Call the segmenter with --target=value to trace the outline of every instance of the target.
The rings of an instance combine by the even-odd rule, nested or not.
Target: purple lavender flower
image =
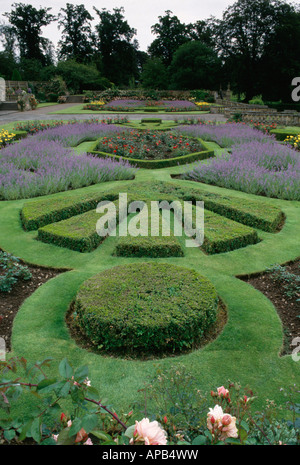
[[[255,140],[234,145],[232,148],[232,155],[228,154],[219,158],[212,159],[211,162],[205,165],[200,163],[191,171],[185,174],[184,178],[232,189],[243,191],[248,193],[289,200],[300,200],[300,164],[299,153],[295,150],[280,144],[266,136],[264,141]]]
[[[177,130],[182,133],[196,137],[200,137],[204,140],[216,142],[218,144],[223,147],[230,147],[233,145],[248,142],[255,140],[263,142],[271,140],[275,140],[275,136],[268,136],[261,132],[243,123],[226,123],[217,125],[207,124],[181,126],[177,126]]]
[[[91,140],[99,138],[105,135],[121,133],[125,129],[118,126],[105,124],[106,123],[95,123],[85,122],[83,123],[77,122],[75,123],[47,129],[35,135],[36,140],[41,141],[56,141],[60,143],[66,147],[74,147],[84,140]]]
[[[0,199],[11,200],[21,198],[29,198],[82,187],[102,182],[127,179],[133,179],[136,170],[127,161],[116,161],[110,158],[105,159],[92,157],[84,153],[79,155],[73,149],[64,147],[57,137],[51,141],[47,137],[41,139],[38,135],[34,135],[3,148],[0,152]],[[64,143],[72,136],[81,136],[85,132],[67,133]],[[61,128],[50,129],[49,132],[58,129],[68,131],[72,125]],[[48,131],[43,131],[43,136]]]

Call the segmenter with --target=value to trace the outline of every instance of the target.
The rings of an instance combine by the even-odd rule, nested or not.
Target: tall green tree
[[[168,68],[164,64],[160,58],[152,58],[147,61],[144,65],[143,70],[141,74],[141,79],[143,87],[146,88],[162,90],[169,88],[169,77]]]
[[[239,0],[226,9],[221,20],[215,22],[214,33],[214,38],[217,50],[219,51],[225,64],[224,68],[227,78],[235,80],[235,87],[237,91],[246,93],[246,100],[251,99],[255,95],[261,93],[262,83],[261,75],[267,65],[265,60],[266,56],[266,51],[276,43],[276,37],[282,21],[287,10],[287,3],[279,0]],[[281,46],[284,47],[285,37],[281,34]],[[271,61],[274,59],[269,57]]]
[[[199,20],[192,24],[188,27],[189,31],[189,35],[192,40],[194,40],[202,42],[207,45],[213,48],[214,48],[214,29],[215,19],[216,18],[212,17],[206,20]]]
[[[190,41],[180,46],[174,54],[172,62],[169,69],[172,88],[181,90],[196,89],[216,89],[218,85],[220,75],[221,61],[216,53],[212,48],[200,41]]]
[[[18,68],[17,59],[16,38],[15,33],[11,25],[6,24],[1,22],[0,27],[0,41],[2,45],[3,49],[0,53],[0,75],[6,79],[10,80],[12,76],[14,70]]]
[[[44,65],[46,65],[49,58],[47,51],[49,48],[49,40],[43,37],[41,31],[42,27],[47,25],[51,22],[55,20],[55,17],[48,12],[52,9],[48,7],[37,9],[30,4],[14,3],[11,11],[4,14],[8,19],[17,38],[20,55],[21,58],[38,60]]]
[[[0,41],[3,47],[3,50],[6,54],[10,58],[15,61],[16,57],[16,42],[17,40],[14,28],[10,25],[9,24],[1,23],[0,26]]]
[[[294,77],[300,76],[300,7],[287,4],[282,6],[280,18],[277,25],[274,29],[273,40],[266,46],[261,60],[262,64],[260,73],[261,79],[261,92],[265,100],[282,100],[286,102],[291,102],[291,82]]]
[[[74,60],[68,60],[59,62],[56,67],[53,71],[52,77],[59,76],[63,79],[67,86],[70,91],[74,93],[82,92],[84,90],[101,90],[109,86],[109,82],[102,76],[94,65],[90,64],[88,65],[79,63]]]
[[[190,40],[190,31],[192,26],[181,23],[177,16],[173,15],[172,11],[166,10],[164,16],[159,16],[159,21],[151,27],[151,32],[157,36],[148,48],[148,52],[152,58],[155,57],[161,59],[165,65],[169,66],[171,64],[173,56],[178,47]]]
[[[101,58],[101,64],[104,75],[108,79],[118,85],[123,84],[127,85],[130,79],[138,75],[136,52],[138,48],[138,43],[134,38],[136,31],[134,28],[130,27],[124,16],[124,8],[114,8],[112,13],[104,8],[100,11],[94,7],[94,9],[99,18],[99,22],[95,27],[97,34],[97,43]]]
[[[80,63],[85,63],[90,62],[94,52],[94,37],[92,33],[91,22],[94,19],[85,7],[84,4],[75,5],[67,3],[65,8],[61,8],[58,18],[58,26],[62,31],[62,38],[58,43],[59,50],[58,53],[59,59],[67,60],[68,59],[74,59]]]

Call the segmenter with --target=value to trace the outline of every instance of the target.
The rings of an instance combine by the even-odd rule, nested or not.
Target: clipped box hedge
[[[89,279],[81,285],[77,294],[74,306],[73,320],[75,325],[80,328],[90,342],[100,351],[122,355],[128,354],[139,356],[146,354],[174,353],[195,348],[205,333],[216,321],[218,298],[215,288],[208,279],[189,269],[169,264],[153,263],[140,263],[115,267],[98,274]]]
[[[162,119],[160,118],[142,118],[141,121],[141,123],[155,123],[160,124],[162,123]]]
[[[11,130],[13,131],[9,131],[16,135],[15,136],[14,139],[17,140],[19,140],[27,137],[28,134],[27,131],[23,130]]]
[[[132,236],[128,234],[127,236],[119,237],[114,254],[118,256],[127,257],[135,256],[136,257],[149,257],[153,258],[162,257],[182,257],[184,254],[183,250],[178,240],[174,235],[172,228],[172,216],[170,214],[170,235],[166,236],[162,235],[163,219],[161,211],[158,211],[159,224],[155,228],[151,224],[151,206],[150,201],[145,201],[145,206],[148,210],[148,236]],[[151,225],[155,229],[156,235],[151,235]],[[136,215],[130,214],[127,219],[128,222]]]
[[[60,196],[30,201],[25,203],[21,211],[21,221],[24,229],[28,231],[32,230],[36,230],[48,224],[58,222],[86,212],[95,209],[100,201],[105,200],[115,201],[119,195],[115,192],[110,194],[109,192],[105,193],[101,192],[97,193],[85,194],[73,191],[75,192],[73,194],[66,197]]]
[[[126,160],[134,166],[145,169],[158,169],[180,165],[183,165],[191,163],[195,161],[203,160],[209,158],[214,157],[214,151],[209,148],[207,144],[201,139],[199,139],[204,149],[203,151],[193,153],[179,157],[172,158],[168,159],[154,160],[145,160],[135,159],[127,157],[121,157],[116,155],[103,152],[95,150],[98,145],[98,140],[95,145],[95,149],[91,149],[90,154],[103,158],[111,157],[112,158],[119,161],[122,160]]]
[[[73,250],[84,253],[85,252],[90,252],[97,248],[102,243],[106,236],[100,236],[97,232],[96,227],[97,223],[101,216],[95,209],[87,212],[59,222],[47,225],[38,229],[38,239],[46,243],[48,243]],[[118,220],[118,206],[115,202],[116,207],[117,217]]]
[[[161,182],[151,183],[133,183],[124,189],[134,200],[141,199],[151,199],[160,200],[165,199],[171,201],[177,199],[192,201],[205,201],[205,208],[240,223],[269,232],[275,232],[283,222],[284,218],[283,212],[276,206],[267,204],[261,200],[251,200],[243,198],[233,197],[213,193],[205,191],[200,188],[191,188],[183,187],[177,184],[168,182],[166,183]],[[117,189],[111,189],[106,192],[87,194],[74,191],[74,193],[65,197],[59,194],[47,199],[38,199],[26,202],[21,211],[21,219],[24,229],[28,230],[35,230],[47,224],[63,220],[96,208],[99,201],[104,200],[109,200],[113,201],[117,199],[119,194]]]
[[[157,185],[154,190],[161,190],[170,196],[176,197],[188,201],[196,202],[197,201],[204,201],[205,209],[210,210],[220,215],[251,227],[260,229],[269,232],[275,232],[282,224],[285,216],[279,207],[265,203],[261,200],[255,200],[218,194],[205,191],[200,188],[191,188],[185,187],[172,183],[161,183],[161,186]]]
[[[205,209],[204,222],[205,227],[204,232],[204,242],[201,248],[208,254],[224,253],[250,245],[258,243],[260,241],[256,231],[249,227],[233,221]]]
[[[260,240],[255,230],[249,227],[229,219],[207,210],[204,210],[204,241],[200,248],[208,254],[214,254],[227,252],[254,244],[258,243]],[[195,206],[193,206],[193,216],[192,220],[194,229],[196,226],[195,220],[196,214]]]
[[[38,229],[38,238],[43,241],[82,252],[88,252],[94,250],[104,239],[98,236],[95,225],[100,217],[96,210],[98,203],[105,200],[114,202],[118,210],[118,202],[119,192],[127,192],[128,205],[132,200],[142,200],[148,203],[148,208],[150,213],[150,200],[160,201],[165,200],[170,203],[177,200],[191,202],[195,205],[196,201],[204,201],[205,213],[205,239],[202,248],[206,253],[222,253],[259,242],[258,234],[253,228],[274,232],[282,225],[284,216],[279,208],[263,202],[211,193],[197,188],[188,188],[177,183],[167,182],[150,182],[134,183],[123,187],[113,188],[105,192],[82,193],[82,189],[69,193],[66,197],[59,194],[55,195],[50,198],[34,200],[25,203],[21,213],[22,224],[26,230]],[[117,256],[157,257],[184,256],[184,248],[181,241],[177,239],[171,231],[171,235],[166,237],[161,235],[153,236],[123,237],[119,237],[115,252]]]
[[[155,237],[157,236],[143,237],[140,236],[136,237],[127,236],[119,239],[115,249],[115,255],[122,257],[147,257],[152,258],[165,257],[182,257],[184,254],[181,245],[175,237]]]
[[[274,129],[270,131],[270,135],[271,134],[275,135],[277,141],[283,141],[289,136],[296,136],[300,134],[300,128],[293,128],[287,129],[289,128],[284,128],[282,129]]]

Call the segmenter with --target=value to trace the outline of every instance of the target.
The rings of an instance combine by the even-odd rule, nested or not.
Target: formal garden
[[[98,445],[97,459],[194,459],[200,445],[227,445],[230,456],[238,449],[233,445],[300,445],[300,275],[299,271],[300,129],[300,5],[286,0],[224,0],[217,2],[193,2],[193,6],[174,0],[171,11],[157,2],[123,1],[124,6],[60,3],[35,7],[27,2],[2,6],[0,17],[0,445]]]
[[[276,444],[299,443],[299,371],[297,353],[299,326],[299,136],[285,134],[283,129],[236,122],[216,123],[183,117],[168,121],[155,118],[131,120],[129,114],[92,118],[84,120],[21,121],[1,127],[0,174],[1,223],[0,324],[6,347],[6,361],[2,363],[0,389],[2,440],[10,443],[77,444]],[[199,245],[195,241],[197,230],[189,235],[186,229],[187,217],[178,218],[174,205],[168,212],[172,229],[165,235],[166,210],[159,208],[156,229],[152,225],[152,204],[174,202],[183,210],[186,204],[191,205],[192,225],[196,224],[198,202],[204,202],[204,239]],[[105,232],[99,234],[100,222]]]

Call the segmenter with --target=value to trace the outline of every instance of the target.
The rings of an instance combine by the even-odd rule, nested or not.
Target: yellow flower
[[[105,102],[100,100],[98,101],[92,101],[91,104],[94,105],[105,105]]]

